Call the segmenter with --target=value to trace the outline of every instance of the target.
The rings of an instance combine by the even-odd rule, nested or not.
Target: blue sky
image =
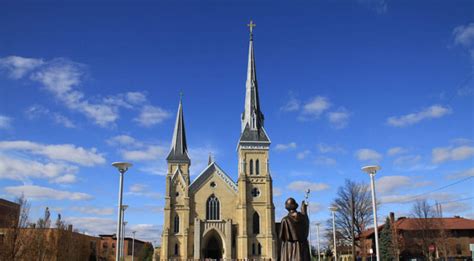
[[[252,1],[120,2],[47,2],[3,1],[0,5],[0,124],[0,197],[11,199],[24,192],[32,203],[31,218],[36,219],[47,206],[86,233],[113,233],[116,214],[118,175],[109,163],[126,159],[136,164],[126,175],[124,201],[131,206],[126,214],[130,229],[137,230],[137,237],[159,242],[165,179],[164,172],[180,91],[182,91],[188,142],[194,176],[204,169],[210,151],[222,168],[236,180],[237,172],[237,154],[235,150],[240,130],[240,114],[243,110],[248,46],[248,20],[255,20],[255,51],[262,109],[265,115],[265,127],[273,143],[270,161],[274,183],[277,218],[284,214],[282,202],[290,195],[302,200],[304,188],[311,187],[311,220],[323,220],[329,217],[327,207],[346,178],[367,183],[369,178],[359,170],[361,166],[376,163],[383,167],[377,177],[377,196],[381,200],[380,217],[394,210],[398,216],[409,214],[414,196],[460,181],[456,184],[419,197],[442,202],[445,216],[460,215],[473,218],[473,204],[472,193],[474,165],[474,95],[474,2],[467,1],[404,1],[360,0],[356,1],[307,1],[288,2]]]

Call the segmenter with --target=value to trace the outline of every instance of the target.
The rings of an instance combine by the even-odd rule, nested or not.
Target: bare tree
[[[418,244],[422,251],[423,256],[427,258],[431,258],[429,251],[430,244],[433,244],[437,236],[436,236],[438,225],[435,220],[436,216],[436,212],[433,206],[431,206],[427,200],[423,199],[424,200],[417,200],[414,204],[412,208],[412,215],[415,219],[415,222],[417,227],[416,238],[418,239],[416,243]]]
[[[28,222],[30,207],[28,200],[23,195],[16,199],[16,203],[20,206],[19,215],[15,214],[10,218],[14,221],[9,228],[7,228],[3,239],[2,250],[0,253],[0,258],[3,260],[18,260],[24,258],[26,253],[26,249],[29,244],[26,237],[22,236],[22,229],[28,227]]]
[[[355,240],[355,234],[361,234],[364,228],[369,226],[373,219],[370,189],[367,184],[359,183],[350,180],[346,180],[344,186],[339,187],[336,198],[334,199],[333,204],[338,207],[335,216],[336,228],[340,237],[341,243],[347,245],[351,244],[353,260],[357,259],[355,251],[356,246],[360,247],[359,243]]]

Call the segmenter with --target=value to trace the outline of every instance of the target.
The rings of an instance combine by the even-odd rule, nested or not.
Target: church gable
[[[235,192],[233,193],[237,194],[238,190],[237,186],[233,180],[214,162],[213,162],[194,180],[190,186],[190,194],[194,194],[206,183],[213,177],[217,177],[217,179],[220,179],[223,183],[229,190]]]

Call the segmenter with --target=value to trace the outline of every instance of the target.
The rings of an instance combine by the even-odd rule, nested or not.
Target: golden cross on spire
[[[179,94],[180,96],[180,103],[182,101],[183,93],[182,89]]]
[[[253,32],[253,27],[256,27],[256,24],[252,22],[254,21],[250,20],[250,23],[246,25],[250,28],[250,34],[254,33]]]

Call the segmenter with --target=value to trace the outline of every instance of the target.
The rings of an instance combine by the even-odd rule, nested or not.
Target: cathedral
[[[161,260],[213,259],[222,260],[238,259],[243,260],[276,260],[277,252],[277,238],[275,226],[275,214],[272,191],[272,180],[269,168],[269,158],[270,140],[264,128],[264,116],[260,107],[253,42],[253,25],[250,21],[250,36],[244,110],[241,117],[241,132],[238,144],[238,179],[236,183],[215,161],[210,159],[207,167],[191,182],[190,175],[191,160],[188,154],[182,103],[180,100],[170,152],[167,158],[167,169],[163,227],[161,249]]]

